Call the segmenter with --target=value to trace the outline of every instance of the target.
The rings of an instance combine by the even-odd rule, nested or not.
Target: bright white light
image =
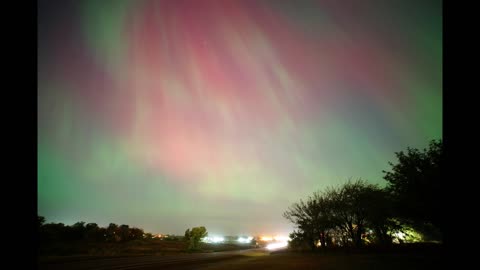
[[[223,242],[224,241],[224,237],[213,237],[212,242],[215,243]]]
[[[285,242],[291,240],[289,237],[283,236],[275,236],[273,239],[276,241],[280,241]]]
[[[405,234],[402,232],[398,232],[394,234],[397,238],[404,240],[405,238]]]
[[[253,238],[254,237],[242,238],[244,237],[239,237],[237,241],[241,243],[249,243]]]
[[[214,236],[216,237],[205,237],[203,240],[204,242],[209,243],[219,243],[224,241],[224,237],[220,237]]]
[[[272,237],[264,236],[260,238],[262,239],[260,240],[265,241],[271,241],[274,239]]]
[[[266,248],[269,250],[273,250],[285,247],[288,245],[288,242],[277,242],[279,243],[274,243],[268,244]]]

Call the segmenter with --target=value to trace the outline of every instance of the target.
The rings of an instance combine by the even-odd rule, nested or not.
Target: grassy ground
[[[358,270],[369,269],[408,270],[425,269],[443,269],[447,264],[447,260],[450,256],[441,245],[425,245],[408,245],[385,248],[341,249],[313,252],[293,252],[287,250],[272,252],[262,249],[250,250],[231,257],[207,260],[182,262],[177,264],[162,266],[162,269],[196,269],[213,270],[224,269],[233,270],[246,269],[250,270],[257,269],[270,269],[274,270],[291,269],[316,269],[329,270],[352,269]],[[147,242],[142,246],[155,250],[159,250],[155,255],[175,255],[183,252],[183,242]],[[118,248],[123,248],[113,257],[124,256],[138,256],[145,255],[146,248],[140,249],[141,243],[122,243],[116,243]],[[239,245],[206,245],[203,251],[211,251],[246,247]],[[54,261],[69,260],[75,260],[75,256],[53,258],[40,257],[39,261],[48,262],[50,259]],[[102,255],[97,258],[104,258],[109,255]],[[153,266],[145,269],[159,269]],[[164,252],[170,248],[170,253]],[[137,249],[137,253],[130,252]]]
[[[299,253],[285,252],[276,254],[263,254],[263,256],[250,256],[203,267],[198,269],[207,269],[211,270],[222,269],[236,270],[241,269],[270,269],[274,270],[289,269],[318,269],[327,270],[350,269],[360,270],[367,269],[386,269],[390,270],[423,269],[434,269],[438,268],[442,269],[443,261],[441,254],[431,253],[385,253],[381,254],[369,253],[348,254],[346,253],[330,253],[326,254],[310,253]]]
[[[54,243],[40,246],[39,251],[39,255],[43,257],[48,256],[73,256],[77,255],[100,256],[127,256],[150,255],[166,255],[187,252],[187,243],[180,241],[170,241],[153,239],[151,240],[138,240],[121,243],[91,243],[85,242],[63,243]],[[199,250],[195,252],[214,252],[234,250],[245,249],[252,248],[248,245],[236,244],[212,244],[202,243]]]

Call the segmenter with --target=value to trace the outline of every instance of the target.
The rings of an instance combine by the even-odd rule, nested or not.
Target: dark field
[[[151,269],[227,269],[231,270],[240,269],[276,269],[320,269],[325,270],[332,269],[386,269],[390,270],[423,269],[444,269],[446,265],[446,255],[440,246],[432,247],[411,247],[392,250],[362,250],[348,251],[344,250],[330,251],[326,253],[314,253],[308,252],[300,253],[285,251],[270,252],[265,249],[257,249],[217,252],[208,252],[188,254],[179,252],[175,253],[138,256],[118,256],[74,257],[40,258],[39,263],[40,269]]]
[[[227,269],[231,270],[240,269],[273,269],[277,270],[284,269],[320,269],[324,270],[333,269],[387,269],[391,270],[422,269],[443,269],[443,261],[440,255],[436,254],[306,254],[282,253],[280,254],[270,254],[269,256],[253,257],[221,262],[205,267],[197,268],[200,269]]]
[[[40,257],[62,256],[84,255],[97,256],[124,256],[147,255],[164,255],[182,253],[186,253],[187,245],[184,241],[168,241],[151,239],[153,240],[136,240],[127,242],[111,243],[92,243],[79,241],[79,242],[59,243],[41,244],[39,251]],[[201,252],[214,252],[235,250],[248,249],[252,247],[250,245],[242,244],[212,244],[202,243],[200,247]]]

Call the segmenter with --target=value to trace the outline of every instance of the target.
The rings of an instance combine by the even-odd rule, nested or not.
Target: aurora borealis
[[[99,1],[38,1],[38,213],[51,221],[71,224],[77,221],[95,222],[103,226],[111,222],[140,227],[150,232],[182,234],[189,227],[203,225],[213,234],[289,233],[292,227],[281,215],[290,204],[324,187],[343,183],[349,178],[361,178],[383,185],[382,172],[394,158],[394,152],[410,147],[424,148],[430,140],[442,138],[442,1],[382,1],[328,0],[308,1],[198,0],[154,1],[103,0]]]

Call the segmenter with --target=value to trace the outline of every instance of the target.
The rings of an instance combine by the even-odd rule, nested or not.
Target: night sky
[[[390,169],[388,162],[395,161],[394,152],[410,147],[425,148],[430,140],[442,138],[442,1],[359,1],[355,0],[301,1],[206,1],[202,0],[142,1],[38,1],[38,214],[46,217],[47,221],[69,224],[79,221],[94,222],[106,227],[110,222],[143,228],[146,232],[183,234],[188,227],[205,225],[211,235],[266,234],[288,234],[294,228],[281,216],[287,207],[317,190],[358,178],[385,186],[382,170]]]

